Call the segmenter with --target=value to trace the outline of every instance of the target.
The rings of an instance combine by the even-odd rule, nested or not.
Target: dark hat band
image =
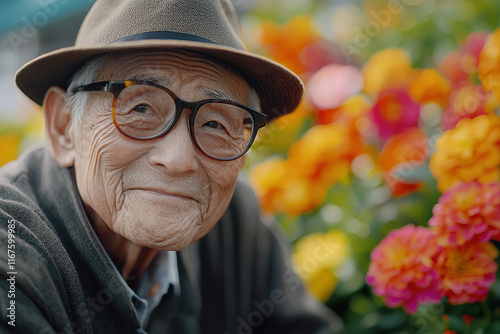
[[[112,42],[113,43],[120,42],[124,42],[144,40],[151,40],[155,39],[164,40],[178,40],[200,42],[205,43],[218,44],[205,38],[189,34],[170,31],[149,31],[151,32],[146,32],[128,36],[119,39]]]

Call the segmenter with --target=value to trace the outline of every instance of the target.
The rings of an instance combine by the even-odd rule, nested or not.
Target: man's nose
[[[194,145],[190,134],[188,118],[188,113],[183,113],[183,115],[169,132],[160,138],[154,139],[155,143],[155,147],[149,156],[149,160],[152,165],[161,166],[166,169],[169,174],[180,174],[191,173],[195,171],[199,168],[199,157],[200,153]]]

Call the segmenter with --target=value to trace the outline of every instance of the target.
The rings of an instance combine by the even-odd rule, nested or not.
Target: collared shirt
[[[171,289],[174,296],[180,296],[180,285],[176,251],[161,251],[157,253],[144,273],[139,284],[137,291],[134,291],[127,283],[103,246],[87,216],[86,221],[96,238],[99,245],[111,264],[116,273],[132,301],[138,315],[142,323],[142,327],[145,328],[149,319],[149,316],[159,303],[164,295]]]

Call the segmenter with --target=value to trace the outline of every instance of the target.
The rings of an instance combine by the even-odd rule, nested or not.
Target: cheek
[[[207,174],[210,185],[210,203],[209,208],[210,218],[218,221],[225,211],[233,194],[233,190],[237,180],[238,175],[243,165],[242,158],[235,161],[225,162],[215,162],[211,161],[210,164],[205,164],[205,170]]]
[[[75,163],[75,172],[77,176],[77,183],[80,194],[84,203],[89,206],[105,221],[111,224],[113,215],[123,206],[124,197],[123,193],[122,178],[124,169],[139,158],[144,153],[141,148],[133,149],[126,138],[117,131],[112,122],[99,120],[91,125],[92,129],[88,136],[88,140],[82,139],[77,161]]]
[[[216,195],[221,198],[232,194],[227,191],[233,188],[239,173],[243,165],[242,159],[239,159],[235,161],[223,162],[216,162],[210,161],[210,163],[204,166],[208,176],[212,189],[212,196]]]

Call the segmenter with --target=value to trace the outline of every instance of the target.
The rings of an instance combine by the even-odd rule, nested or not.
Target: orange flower
[[[433,216],[429,221],[429,226],[433,227],[439,244],[445,246],[459,246],[471,241],[487,242],[492,239],[496,240],[500,240],[500,183],[482,184],[475,182],[465,183],[459,182],[445,192],[441,197],[433,209]]]
[[[347,176],[350,171],[350,164],[355,157],[364,152],[364,145],[360,135],[355,126],[355,121],[349,120],[344,123],[339,122],[322,125],[317,125],[311,128],[302,138],[292,145],[289,151],[289,160],[292,161],[292,168],[302,169],[305,175],[317,182],[331,185]]]
[[[494,31],[487,39],[485,44],[479,56],[478,75],[486,91],[493,91],[496,95],[500,97],[500,28]]]
[[[494,260],[498,255],[498,250],[490,243],[470,242],[458,247],[446,247],[442,249],[436,261],[436,268],[441,284],[442,291],[452,305],[468,303],[481,302],[485,300],[489,291],[489,287],[495,282],[496,277],[497,265]]]
[[[410,85],[409,90],[410,96],[415,100],[421,103],[435,102],[443,106],[447,104],[449,95],[451,91],[451,86],[448,80],[444,79],[435,69],[426,69],[417,71],[415,76]]]
[[[262,204],[263,210],[271,213],[282,212],[291,215],[298,215],[312,210],[322,203],[330,186],[349,175],[351,163],[355,157],[364,152],[364,147],[359,133],[356,129],[354,121],[343,123],[335,123],[314,126],[301,138],[290,147],[288,160],[270,160],[256,166],[252,171],[250,176]]]
[[[323,201],[328,189],[328,185],[317,182],[306,175],[303,167],[295,166],[288,160],[271,159],[254,167],[250,174],[250,179],[258,196],[261,207],[264,212],[273,213],[281,212],[290,215],[296,215],[310,211],[320,205]]]
[[[446,131],[436,142],[435,152],[431,157],[429,166],[432,173],[437,180],[439,189],[444,192],[455,183],[459,181],[470,182],[476,180],[481,183],[487,183],[497,181],[500,174],[500,117],[493,115],[482,115],[472,119],[464,119],[459,122],[455,129]]]
[[[411,173],[417,166],[421,165],[426,161],[428,156],[427,137],[424,131],[417,128],[408,128],[405,132],[391,137],[384,146],[380,155],[380,166],[386,183],[394,196],[404,196],[414,191],[420,187],[420,182],[407,182],[402,179],[400,174],[405,173]]]
[[[272,22],[267,22],[262,24],[261,38],[261,42],[264,48],[268,50],[270,57],[282,64],[296,73],[301,74],[308,70],[307,61],[310,59],[301,59],[300,54],[311,45],[315,44],[320,40],[320,36],[314,28],[310,17],[305,16],[301,16],[293,19],[281,27]]]
[[[384,302],[390,307],[402,306],[407,313],[416,313],[419,304],[438,303],[441,299],[436,271],[434,269],[434,259],[438,253],[439,247],[434,240],[434,236],[430,229],[420,226],[408,225],[399,229],[391,231],[371,253],[371,260],[366,279],[368,284],[372,286],[374,293],[383,297]]]
[[[398,48],[390,48],[379,51],[372,56],[364,66],[362,70],[364,82],[364,91],[368,94],[376,94],[385,89],[404,88],[409,84],[413,71],[409,55],[405,50]]]

